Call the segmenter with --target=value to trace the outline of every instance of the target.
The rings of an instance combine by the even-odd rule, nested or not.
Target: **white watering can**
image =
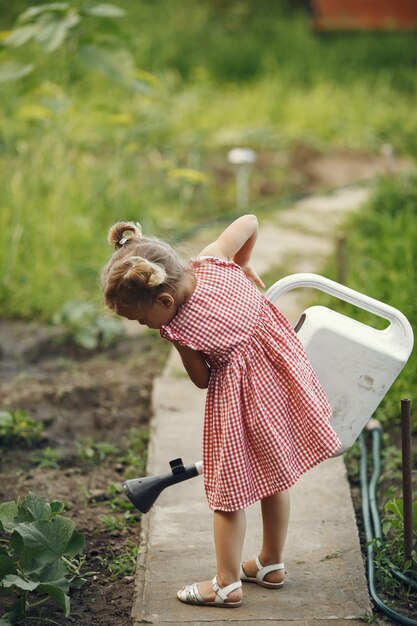
[[[385,329],[379,330],[322,306],[313,306],[305,310],[295,328],[321,384],[326,393],[333,411],[331,422],[343,445],[336,455],[341,454],[351,447],[382,400],[406,363],[411,353],[413,345],[413,331],[408,321],[400,311],[375,299],[316,274],[302,273],[288,276],[276,282],[267,291],[266,295],[273,304],[277,304],[280,296],[295,288],[315,288],[385,319],[390,323]],[[203,473],[203,466],[201,461],[184,468],[181,458],[170,461],[171,473],[161,476],[152,476],[128,480],[123,484],[126,494],[134,505],[145,514],[164,488]]]
[[[269,288],[265,295],[276,305],[280,296],[295,288],[315,288],[385,319],[391,323],[385,329],[379,330],[323,306],[313,306],[305,310],[296,327],[297,334],[328,398],[333,411],[331,422],[343,445],[337,454],[341,454],[351,447],[408,360],[413,347],[413,333],[410,323],[399,310],[345,286],[316,274],[301,273],[288,276],[278,281]]]

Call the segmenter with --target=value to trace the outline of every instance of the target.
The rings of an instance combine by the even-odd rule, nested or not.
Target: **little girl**
[[[255,215],[245,215],[235,221],[194,260],[183,263],[168,244],[153,238],[142,237],[140,225],[130,222],[118,222],[110,229],[109,240],[117,250],[103,271],[102,282],[106,304],[117,314],[159,330],[162,337],[172,342],[178,351],[190,379],[200,388],[207,388],[203,441],[204,484],[209,505],[214,512],[214,535],[218,573],[213,580],[188,585],[176,594],[182,602],[206,606],[239,607],[242,603],[242,581],[255,583],[274,590],[283,587],[284,571],[282,556],[289,518],[289,488],[309,469],[335,453],[341,444],[330,424],[331,408],[295,332],[285,317],[256,287],[265,287],[249,262],[258,232],[258,223]],[[241,564],[241,555],[245,532],[245,508],[260,499],[262,505],[263,539],[259,557]]]

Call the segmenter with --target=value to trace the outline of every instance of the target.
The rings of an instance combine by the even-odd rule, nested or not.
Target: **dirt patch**
[[[48,500],[60,500],[66,504],[66,515],[75,521],[77,530],[85,535],[85,563],[81,571],[89,576],[87,584],[79,590],[71,590],[71,614],[67,620],[51,601],[38,614],[63,625],[92,626],[129,625],[133,595],[135,557],[140,538],[140,514],[131,508],[125,497],[117,492],[124,478],[143,472],[145,466],[147,433],[151,410],[152,381],[163,365],[167,352],[157,333],[151,331],[119,339],[111,350],[91,353],[70,345],[63,346],[56,342],[56,330],[22,322],[0,322],[0,380],[1,410],[25,410],[29,416],[43,424],[43,438],[30,448],[15,447],[1,448],[0,467],[0,502],[14,500],[30,491]],[[48,457],[47,450],[54,450],[54,456]]]

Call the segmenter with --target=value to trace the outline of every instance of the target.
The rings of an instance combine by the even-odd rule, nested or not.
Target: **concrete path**
[[[143,535],[136,577],[136,589],[132,614],[135,626],[142,623],[192,624],[223,623],[267,625],[274,621],[293,626],[323,626],[331,621],[331,626],[361,622],[359,617],[370,613],[366,581],[353,508],[343,460],[339,457],[327,461],[305,474],[291,492],[292,511],[284,559],[288,573],[283,590],[268,590],[255,585],[243,584],[244,604],[240,609],[228,610],[188,606],[176,600],[176,591],[185,584],[209,578],[216,573],[212,529],[212,514],[206,503],[202,476],[172,487],[163,492],[150,512],[142,518]],[[308,199],[277,213],[273,220],[263,223],[254,256],[254,265],[261,274],[272,268],[285,265],[287,274],[301,271],[320,272],[326,258],[334,252],[336,235],[346,213],[359,208],[368,194],[364,189],[352,188],[324,197]],[[169,472],[169,460],[181,457],[186,465],[201,459],[201,445],[205,392],[197,389],[187,378],[174,349],[163,373],[155,382],[153,394],[154,415],[152,421],[147,472],[151,475]],[[247,535],[242,558],[251,559],[259,552],[261,540],[260,506],[256,504],[247,510]],[[283,297],[280,307],[294,324],[303,310],[303,295],[292,293]],[[195,241],[190,252],[194,255],[201,246]],[[204,245],[211,237],[205,233]]]

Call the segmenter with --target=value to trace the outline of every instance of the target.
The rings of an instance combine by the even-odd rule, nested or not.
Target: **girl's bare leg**
[[[246,529],[246,519],[244,510],[230,512],[214,511],[214,535],[217,564],[217,576],[220,587],[224,587],[240,579],[240,566],[242,550]],[[211,601],[215,599],[215,595],[212,588],[212,580],[198,583],[198,589],[204,600]],[[229,594],[227,601],[234,602],[239,601],[242,596],[242,590],[238,589]]]
[[[264,499],[261,502],[263,526],[263,541],[259,559],[263,566],[281,563],[283,559],[283,551],[287,533],[290,509],[290,499],[288,491],[284,491]],[[254,560],[244,562],[243,566],[246,576],[255,577],[258,570],[257,566]],[[285,575],[283,570],[279,570],[268,574],[264,579],[269,582],[282,582]]]

